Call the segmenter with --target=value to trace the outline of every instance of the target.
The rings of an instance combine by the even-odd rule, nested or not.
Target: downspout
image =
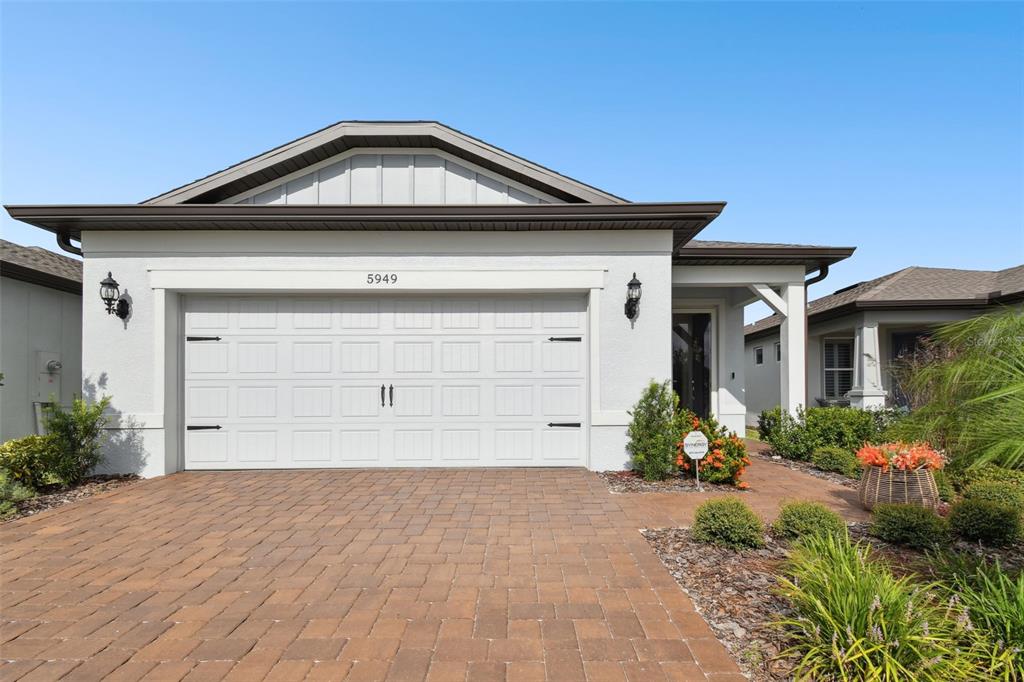
[[[829,275],[829,265],[826,263],[821,263],[817,269],[817,273],[811,277],[805,280],[803,308],[806,317],[808,297],[808,289],[810,285],[824,280]],[[808,393],[807,388],[810,377],[809,370],[809,363],[807,350],[809,347],[809,318],[805,318],[804,358],[805,366],[805,372],[804,403],[805,409],[810,406],[807,404],[808,398]]]
[[[56,238],[58,246],[65,251],[79,256],[83,256],[83,253],[80,247],[77,247],[72,244],[70,236],[64,233],[57,233]]]

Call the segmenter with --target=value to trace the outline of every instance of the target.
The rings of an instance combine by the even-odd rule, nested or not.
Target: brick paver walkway
[[[738,668],[636,530],[686,516],[690,495],[610,495],[596,475],[581,469],[519,470],[397,470],[184,473],[153,480],[0,526],[2,584],[0,638],[0,679],[165,680],[554,680],[739,680]]]

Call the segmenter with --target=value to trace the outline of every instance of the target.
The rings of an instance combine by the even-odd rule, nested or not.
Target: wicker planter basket
[[[865,509],[870,510],[876,505],[886,503],[911,504],[934,509],[939,501],[938,490],[932,471],[928,469],[920,469],[908,471],[890,468],[885,470],[878,466],[867,466],[861,478],[859,493],[860,499]]]

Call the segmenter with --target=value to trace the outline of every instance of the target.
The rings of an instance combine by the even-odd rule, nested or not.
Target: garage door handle
[[[188,431],[199,430],[220,430],[222,427],[219,425],[190,425],[185,427]]]
[[[393,406],[394,389],[393,385],[389,385],[389,406]]]
[[[381,392],[381,407],[385,407],[385,386],[383,383],[380,390]]]
[[[582,337],[578,336],[572,337],[549,337],[548,341],[559,342],[578,342],[582,341]]]
[[[187,336],[185,340],[191,342],[198,341],[220,341],[222,337],[216,336]]]
[[[577,428],[581,427],[581,422],[553,422],[546,425],[549,427],[573,427]]]

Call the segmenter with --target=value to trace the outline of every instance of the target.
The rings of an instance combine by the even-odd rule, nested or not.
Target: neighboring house
[[[55,399],[67,404],[81,389],[82,265],[80,261],[37,247],[25,247],[0,239],[0,370],[3,374],[0,390],[0,442],[39,432],[42,404]]]
[[[111,468],[157,475],[185,469],[226,469],[409,466],[577,466],[615,470],[625,466],[628,413],[649,381],[674,378],[685,404],[741,432],[744,426],[743,307],[759,296],[795,313],[783,320],[782,377],[784,401],[791,410],[804,402],[804,277],[850,255],[853,249],[691,241],[724,209],[724,203],[631,203],[435,122],[342,122],[136,205],[8,206],[14,218],[53,232],[67,249],[80,239],[88,291],[95,291],[109,271],[118,283],[124,322],[91,293],[84,304],[84,383],[112,396],[126,446],[111,452]]]
[[[997,310],[1000,306],[1019,305],[1024,299],[1024,265],[999,271],[981,271],[937,268],[911,267],[839,290],[808,304],[807,392],[809,405],[840,404],[866,408],[905,403],[905,398],[894,384],[890,369],[894,360],[907,353],[913,352],[936,325],[972,317]],[[775,314],[745,327],[748,424],[755,423],[760,411],[781,404],[778,371],[781,315]]]

